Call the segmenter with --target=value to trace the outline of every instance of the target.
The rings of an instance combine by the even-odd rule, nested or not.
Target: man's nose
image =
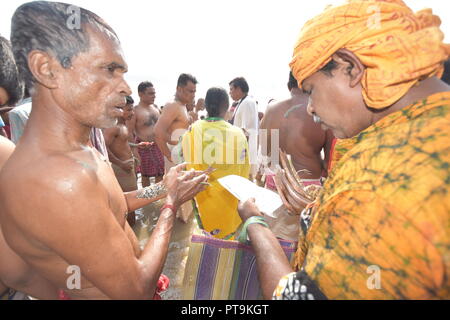
[[[125,79],[124,78],[120,85],[120,93],[126,96],[130,96],[132,93],[132,91]]]

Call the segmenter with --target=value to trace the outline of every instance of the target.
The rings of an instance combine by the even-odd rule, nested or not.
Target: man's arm
[[[248,226],[248,233],[256,258],[258,276],[263,295],[264,298],[268,300],[272,298],[274,291],[282,277],[293,272],[293,270],[287,258],[278,241],[271,230],[259,224],[252,224]],[[262,216],[253,199],[251,199],[239,204],[238,210],[243,222],[252,216]]]
[[[177,118],[177,110],[176,105],[172,103],[173,104],[167,104],[164,108],[160,117],[155,125],[154,131],[155,133],[155,141],[159,148],[166,158],[170,160],[172,159],[170,150],[167,145],[171,140],[169,130],[172,124]]]
[[[55,187],[54,181],[59,181],[58,171],[51,172],[44,179],[32,178],[30,182],[38,190],[50,190],[45,202],[41,201],[42,192],[31,193],[27,202],[16,204],[22,210],[34,213],[29,220],[20,222],[29,235],[53,251],[71,265],[79,266],[82,275],[107,296],[114,299],[151,299],[155,292],[156,285],[166,258],[168,245],[176,213],[169,209],[163,210],[150,239],[139,257],[136,257],[134,249],[123,227],[119,224],[110,207],[110,200],[106,192],[91,177],[96,174],[80,165],[75,165],[70,159],[58,163],[56,167],[65,167],[64,180],[71,188]],[[196,172],[179,174],[181,166],[171,169],[168,187],[170,191],[166,202],[177,207],[181,203],[190,199],[203,189],[201,183],[207,180],[206,174],[192,179]],[[39,210],[36,210],[36,203],[40,204]]]

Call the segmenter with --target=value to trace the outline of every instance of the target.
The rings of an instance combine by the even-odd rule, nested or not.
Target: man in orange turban
[[[270,230],[259,224],[253,224],[248,228],[249,236],[256,253],[261,282],[265,297],[292,299],[450,299],[450,87],[439,79],[443,63],[450,55],[450,47],[442,43],[444,36],[439,29],[440,21],[429,9],[414,14],[401,0],[370,1],[347,1],[344,5],[327,8],[323,13],[306,23],[295,47],[291,68],[300,86],[309,96],[308,112],[326,129],[331,129],[336,137],[342,139],[352,138],[353,142],[333,169],[315,205],[302,213],[305,233],[301,237],[295,265],[302,270],[294,274]],[[253,202],[240,203],[240,214],[243,221],[260,213]]]

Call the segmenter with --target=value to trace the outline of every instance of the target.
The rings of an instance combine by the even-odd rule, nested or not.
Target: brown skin
[[[175,217],[171,209],[163,210],[149,241],[142,251],[134,234],[126,221],[126,214],[159,198],[145,199],[136,199],[136,192],[123,193],[109,164],[101,159],[100,153],[88,146],[90,127],[106,128],[115,125],[123,112],[115,106],[125,106],[125,97],[132,93],[123,76],[127,69],[119,43],[115,39],[87,26],[87,32],[90,39],[90,49],[73,57],[71,68],[64,69],[57,60],[48,54],[40,51],[32,51],[27,58],[30,69],[37,81],[33,98],[33,110],[20,143],[0,174],[0,218],[5,238],[10,246],[31,266],[56,286],[67,291],[66,283],[68,276],[66,270],[69,265],[80,266],[82,290],[71,290],[67,293],[74,299],[152,299],[164,263]],[[201,182],[207,181],[207,175],[194,172],[183,173],[183,166],[177,166],[168,173],[164,182],[169,191],[165,202],[177,207],[203,189]]]
[[[372,125],[384,117],[409,105],[415,101],[423,99],[435,93],[450,91],[450,87],[436,77],[430,78],[420,82],[417,86],[412,87],[401,99],[392,105],[382,110],[375,110],[367,107],[363,100],[361,82],[365,68],[357,57],[347,49],[340,49],[332,57],[338,64],[337,69],[333,70],[331,76],[319,71],[304,80],[302,84],[303,90],[309,93],[308,113],[318,115],[325,122],[324,129],[331,128],[336,138],[350,138]],[[259,277],[265,299],[270,299],[281,277],[293,271],[274,235],[271,231],[260,225],[251,225],[248,230],[252,246],[255,251]],[[262,215],[250,199],[245,202],[239,204],[238,211],[244,223],[250,216]]]
[[[19,256],[13,251],[7,243],[3,235],[2,229],[0,227],[0,256],[2,257],[0,261],[0,294],[4,293],[8,287],[13,288],[18,291],[23,292],[40,299],[58,299],[57,288],[46,279],[41,276],[33,269]],[[11,141],[0,137],[0,170],[14,150],[15,146]]]
[[[154,132],[155,125],[158,120],[160,116],[160,111],[154,104],[155,99],[156,95],[155,90],[152,86],[139,93],[140,99],[140,103],[136,106],[135,111],[135,117],[131,119],[130,126],[133,127],[133,131],[140,140],[144,142],[150,142],[153,144],[155,139]],[[149,177],[142,175],[142,186],[145,187],[150,185],[150,181]],[[141,142],[138,147],[144,149],[149,148],[150,145],[145,145]],[[162,176],[160,177],[156,177],[156,182],[162,181]]]
[[[133,162],[129,160],[134,158],[129,142],[129,132],[125,122],[133,117],[134,114],[133,105],[128,103],[124,108],[123,115],[118,120],[118,124],[111,128],[104,129],[103,132],[105,142],[108,152],[108,156],[110,161],[127,172],[131,172],[134,169]],[[130,226],[134,226],[135,220],[135,211],[128,213],[127,220]],[[136,188],[131,189],[123,189],[124,192],[134,191]],[[116,176],[119,182],[121,178],[120,176]]]
[[[175,101],[167,103],[164,107],[161,115],[155,127],[155,140],[158,146],[164,155],[169,161],[173,162],[170,151],[167,144],[176,145],[178,142],[177,138],[181,135],[183,131],[187,130],[191,122],[186,106],[189,103],[195,100],[196,85],[189,80],[185,87],[179,86],[178,85],[175,97]]]
[[[274,104],[269,105],[263,118],[261,124],[261,129],[267,129],[267,151],[270,156],[271,148],[271,130],[275,129],[279,130],[279,147],[286,153],[290,155],[296,171],[303,170],[307,170],[299,172],[300,178],[307,179],[319,179],[325,171],[324,164],[321,158],[321,150],[324,149],[325,157],[325,163],[327,163],[333,137],[320,128],[319,124],[314,123],[313,119],[307,112],[306,108],[308,101],[308,97],[298,88],[291,88],[291,98]]]
[[[124,170],[124,171],[129,172],[133,169],[133,164],[127,161],[133,157],[132,151],[130,146],[128,142],[129,136],[129,132],[127,127],[125,123],[126,120],[130,120],[133,115],[133,105],[125,105],[123,115],[118,120],[118,124],[111,128],[107,128],[103,130],[104,137],[105,141],[108,151],[109,160]]]

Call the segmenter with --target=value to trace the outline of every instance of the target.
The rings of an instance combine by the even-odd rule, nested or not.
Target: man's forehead
[[[114,63],[124,67],[125,71],[128,71],[128,66],[125,60],[124,56],[119,40],[111,33],[102,32],[92,27],[87,27],[87,31],[89,36],[90,47],[88,52],[92,57],[94,59],[102,60],[102,62],[107,63]]]

